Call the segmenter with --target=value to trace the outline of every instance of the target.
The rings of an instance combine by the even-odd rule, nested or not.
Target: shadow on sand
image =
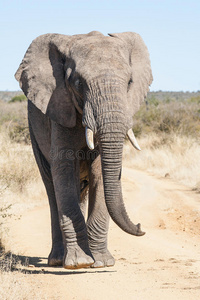
[[[0,257],[0,270],[4,272],[9,272],[18,271],[27,274],[43,274],[64,275],[73,275],[91,273],[97,274],[100,273],[112,273],[117,271],[113,270],[112,269],[112,268],[104,270],[105,269],[96,269],[88,268],[76,270],[67,270],[62,267],[63,266],[53,267],[49,267],[47,263],[47,258],[45,257],[29,257],[20,255],[16,255],[10,252],[5,254],[6,253],[1,252]]]

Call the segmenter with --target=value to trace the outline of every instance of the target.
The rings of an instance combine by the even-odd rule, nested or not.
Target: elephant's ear
[[[149,90],[149,86],[152,82],[153,78],[151,68],[150,60],[148,50],[144,42],[139,34],[132,32],[123,32],[125,33],[108,34],[113,37],[117,37],[126,43],[128,47],[130,55],[130,63],[132,71],[132,78],[131,78],[133,82],[131,86],[128,94],[131,99],[133,107],[133,113],[135,113],[139,108],[145,97],[146,97]]]
[[[76,123],[76,113],[75,108],[72,102],[70,93],[65,86],[65,78],[64,65],[68,58],[69,49],[67,48],[72,37],[58,34],[45,34],[37,38],[32,42],[27,51],[14,77],[19,81],[21,88],[29,100],[33,102],[43,113],[48,115],[51,119],[60,124],[67,127],[74,127]]]

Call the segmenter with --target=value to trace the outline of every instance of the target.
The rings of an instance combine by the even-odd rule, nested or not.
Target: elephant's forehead
[[[129,54],[127,48],[121,40],[115,38],[102,36],[100,36],[95,37],[89,37],[82,39],[79,40],[75,43],[73,45],[70,50],[72,57],[76,59],[78,57],[86,59],[99,59],[99,57],[103,58],[106,60],[110,60],[110,58],[115,56],[115,59],[120,59],[120,57],[125,59],[126,60]]]
[[[116,70],[121,70],[129,68],[129,53],[127,48],[121,40],[115,38],[107,37],[87,37],[89,38],[79,40],[71,47],[70,51],[72,59],[75,61],[77,70],[81,73],[90,72],[94,72],[94,71],[98,74],[101,70],[105,69]]]

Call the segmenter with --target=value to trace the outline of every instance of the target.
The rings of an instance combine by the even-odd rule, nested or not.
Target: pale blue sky
[[[18,82],[14,79],[14,74],[32,40],[38,36],[45,33],[58,33],[67,34],[88,33],[89,31],[96,30],[100,31],[104,34],[117,32],[132,31],[139,33],[143,38],[149,49],[153,72],[154,77],[154,81],[151,87],[151,91],[163,90],[166,91],[195,91],[200,90],[200,0],[173,0],[73,0],[0,0],[0,90],[19,90]]]

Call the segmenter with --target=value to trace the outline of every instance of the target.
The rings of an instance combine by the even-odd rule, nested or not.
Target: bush
[[[10,103],[20,102],[27,101],[27,99],[25,95],[23,93],[22,95],[18,95],[13,97],[9,102]]]
[[[172,133],[200,138],[200,112],[199,105],[200,97],[196,97],[189,100],[181,101],[176,101],[168,99],[165,101],[161,101],[157,99],[149,102],[148,106],[143,105],[138,113],[134,117],[134,123],[133,130],[137,137],[143,135],[153,132],[158,134],[162,132],[169,134]]]
[[[189,103],[195,103],[200,104],[200,96],[195,96],[197,97],[192,97],[186,101]]]
[[[24,125],[26,124],[22,124],[15,122],[17,123],[10,123],[9,128],[9,136],[11,140],[12,141],[16,141],[14,142],[21,143],[30,144],[30,135],[28,126]]]
[[[30,144],[30,137],[28,128],[27,111],[27,103],[25,102],[14,102],[9,104],[4,102],[0,102],[0,131],[4,132],[8,132],[8,136],[10,140],[15,142],[20,143]]]
[[[150,96],[152,97],[148,98],[147,103],[147,105],[151,105],[158,106],[159,104],[159,100],[154,96]]]

